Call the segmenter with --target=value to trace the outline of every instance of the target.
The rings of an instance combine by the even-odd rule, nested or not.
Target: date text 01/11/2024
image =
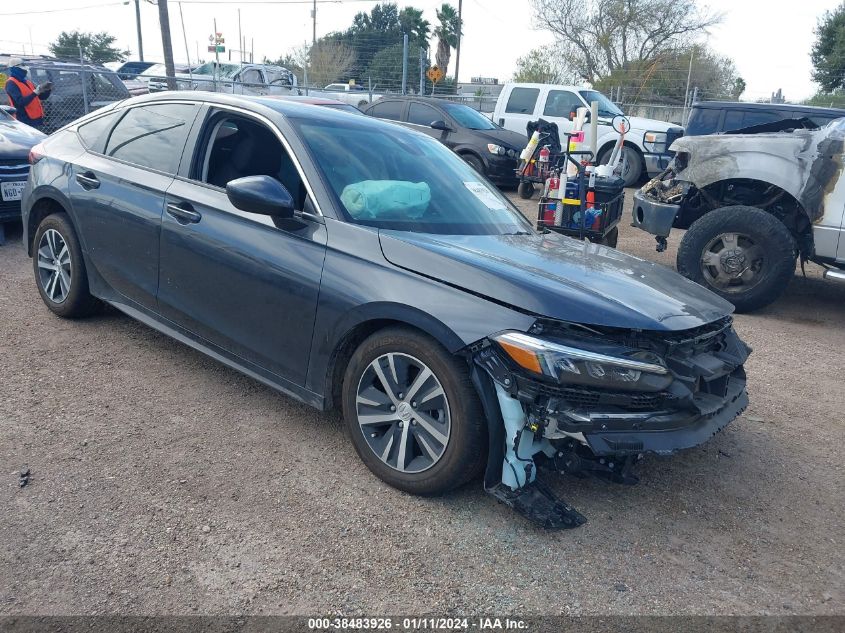
[[[528,625],[524,620],[492,617],[468,618],[408,617],[399,618],[383,617],[336,618],[309,618],[307,627],[311,630],[387,630],[396,629],[404,631],[424,630],[435,631],[458,631],[474,629],[479,630],[525,630]]]

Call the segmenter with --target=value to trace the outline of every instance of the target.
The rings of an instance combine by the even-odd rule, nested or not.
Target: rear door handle
[[[80,173],[76,175],[76,179],[79,184],[86,190],[95,189],[99,188],[100,182],[92,172],[86,171],[87,172]]]
[[[196,211],[187,203],[168,203],[166,206],[167,213],[176,219],[181,224],[198,223],[202,217],[200,213]]]

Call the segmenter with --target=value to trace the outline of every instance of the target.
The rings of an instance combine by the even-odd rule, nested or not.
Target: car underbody
[[[569,384],[536,375],[518,366],[496,341],[486,340],[472,350],[473,378],[487,416],[490,445],[484,489],[531,520],[549,528],[573,528],[587,521],[582,515],[562,501],[537,479],[537,468],[581,477],[592,476],[616,483],[631,484],[638,482],[631,469],[646,454],[666,455],[702,444],[744,411],[748,401],[743,364],[751,350],[735,334],[730,316],[701,327],[677,332],[653,332],[589,327],[539,319],[530,332],[550,341],[576,342],[622,356],[635,349],[639,355],[661,360],[667,371],[643,391],[626,389],[621,382],[618,389]]]

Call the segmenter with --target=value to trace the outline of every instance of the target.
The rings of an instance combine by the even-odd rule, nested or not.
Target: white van
[[[541,118],[557,124],[561,134],[572,129],[570,114],[581,107],[589,108],[592,101],[598,101],[598,163],[607,162],[618,137],[611,124],[613,117],[623,113],[613,102],[600,92],[584,87],[526,83],[507,83],[497,99],[492,121],[507,129],[525,134],[527,123]],[[627,186],[635,184],[645,171],[650,177],[656,176],[668,166],[671,156],[667,151],[672,142],[684,133],[683,128],[666,122],[630,116],[631,130],[626,134],[623,158],[623,177]],[[586,139],[584,147],[589,147],[590,125],[585,125]]]

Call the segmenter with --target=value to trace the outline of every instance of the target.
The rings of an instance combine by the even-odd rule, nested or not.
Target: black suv
[[[692,136],[715,134],[788,119],[808,118],[821,128],[834,119],[845,117],[845,110],[833,108],[826,108],[788,104],[753,103],[710,101],[693,104],[685,135]]]
[[[37,85],[50,81],[54,84],[50,97],[43,102],[44,110],[44,132],[49,134],[80,117],[109,103],[122,100],[130,97],[130,93],[117,74],[99,66],[74,62],[66,62],[47,57],[34,56],[23,57],[24,65],[29,71],[28,78]],[[0,55],[0,68],[5,70],[8,60],[8,55]]]

